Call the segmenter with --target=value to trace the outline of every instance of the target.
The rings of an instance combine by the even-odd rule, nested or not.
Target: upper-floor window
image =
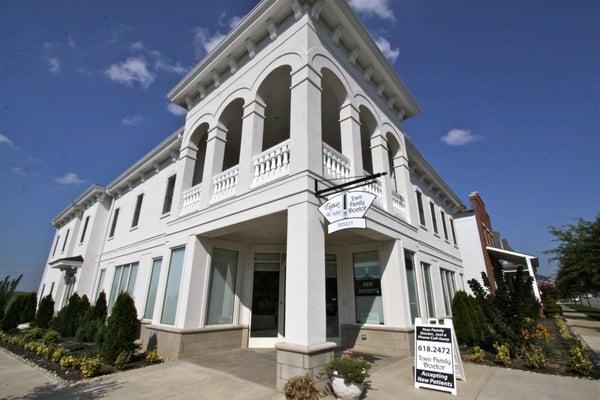
[[[177,175],[174,175],[168,178],[166,190],[164,200],[162,213],[165,214],[171,211],[172,204],[175,184],[176,176]]]
[[[52,256],[54,256],[56,252],[60,239],[60,235],[58,235],[56,240],[55,243],[54,248],[52,254]]]
[[[445,214],[442,210],[441,213],[441,217],[443,230],[444,234],[444,237],[447,241],[448,239],[448,234],[446,222]]]
[[[114,236],[117,223],[120,209],[118,207],[114,212],[113,218],[109,234],[109,238],[111,238]]]
[[[67,230],[65,238],[61,249],[61,253],[65,251],[66,245],[69,237],[70,231],[71,230]]]
[[[425,227],[426,222],[425,221],[424,207],[423,204],[422,195],[418,190],[416,193],[419,215],[419,220],[421,225]]]
[[[137,227],[139,223],[139,219],[144,195],[140,193],[137,197],[135,209],[134,213],[131,227]]]
[[[457,241],[455,231],[453,219],[450,219],[450,224],[452,235],[454,245],[457,245]]]
[[[84,225],[80,239],[80,243],[83,243],[85,238],[86,233],[89,222],[89,216],[87,216],[85,220]]]
[[[434,233],[438,234],[439,233],[438,230],[437,222],[435,210],[435,206],[433,202],[430,202],[430,210],[432,219],[432,223],[434,231]]]

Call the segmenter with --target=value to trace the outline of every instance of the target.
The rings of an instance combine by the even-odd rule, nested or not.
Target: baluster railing
[[[254,177],[251,186],[255,187],[289,174],[290,150],[290,141],[289,139],[264,151],[253,158]]]
[[[350,176],[350,162],[348,158],[338,152],[330,146],[323,142],[323,173],[326,178],[333,179],[339,179],[341,184],[342,180]]]
[[[184,191],[182,195],[182,206],[180,214],[183,215],[200,209],[200,198],[202,186],[202,183],[200,183]]]
[[[376,204],[381,207],[383,206],[382,195],[383,197],[383,188],[381,183],[377,178],[376,180],[365,185],[362,189],[367,192],[370,193],[374,194],[376,196],[375,201]],[[365,176],[369,173],[365,172]]]
[[[238,183],[239,166],[237,165],[218,174],[213,177],[213,194],[211,199],[211,203],[225,199],[235,195]]]
[[[398,214],[402,219],[406,220],[406,206],[404,197],[400,194],[395,191],[392,191],[392,198],[393,208],[396,214]]]

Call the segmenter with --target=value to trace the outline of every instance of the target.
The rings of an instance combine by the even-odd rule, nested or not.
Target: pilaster
[[[379,182],[381,182],[382,188],[382,203],[385,210],[392,213],[394,212],[392,200],[392,191],[389,167],[389,156],[386,138],[381,134],[377,134],[371,138],[371,149],[373,168],[374,172],[386,172],[385,176],[379,178]]]
[[[244,106],[244,110],[242,126],[241,147],[239,165],[241,166],[238,179],[238,194],[244,193],[250,190],[254,174],[254,170],[252,162],[254,157],[260,153],[262,148],[264,129],[265,111],[266,105],[257,99]]]
[[[225,150],[225,146],[227,139],[227,132],[222,126],[216,126],[208,132],[206,154],[202,180],[203,184],[202,191],[200,197],[200,207],[204,208],[208,206],[213,192],[213,177],[222,171]]]
[[[361,144],[359,110],[351,103],[347,103],[340,108],[340,121],[341,141],[342,153],[351,161],[350,172],[350,176],[358,176],[363,174],[363,168]]]

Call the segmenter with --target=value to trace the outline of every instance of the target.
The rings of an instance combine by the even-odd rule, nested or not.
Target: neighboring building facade
[[[157,343],[160,355],[175,358],[213,351],[247,347],[277,347],[278,387],[289,377],[305,371],[317,371],[336,346],[353,347],[361,351],[398,356],[412,354],[414,318],[449,316],[453,292],[463,288],[463,268],[454,227],[455,210],[465,206],[404,135],[402,121],[420,111],[415,101],[345,1],[263,1],[169,93],[170,101],[187,109],[186,125],[169,137],[105,188],[94,186],[55,219],[56,242],[64,252],[51,252],[38,294],[47,295],[51,285],[58,309],[71,292],[95,298],[100,291],[106,291],[110,308],[119,292],[131,293],[142,321],[142,342]],[[377,197],[366,215],[368,229],[340,231],[329,235],[318,209],[324,200],[315,197],[315,179],[324,187],[377,171],[388,174],[362,188]],[[86,226],[90,236],[88,246],[76,244]],[[376,288],[366,293],[360,290],[366,279]]]
[[[507,239],[502,238],[499,232],[493,230],[490,217],[487,211],[483,200],[478,192],[474,192],[469,195],[471,210],[461,212],[456,217],[454,222],[463,264],[464,274],[464,286],[467,292],[473,294],[467,282],[476,278],[483,286],[482,273],[485,273],[493,289],[497,288],[493,273],[495,265],[501,265],[505,274],[515,272],[520,265],[532,277],[534,294],[539,302],[541,299],[535,275],[538,265],[538,258],[534,256],[516,252],[509,246]]]

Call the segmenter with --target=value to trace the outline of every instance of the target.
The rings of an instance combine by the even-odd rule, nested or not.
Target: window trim
[[[435,234],[439,235],[439,229],[438,227],[436,213],[435,208],[435,204],[434,202],[430,200],[429,202],[432,221],[433,230]]]
[[[61,250],[61,254],[64,253],[64,252],[66,248],[66,244],[67,244],[70,232],[70,229],[68,229],[65,236]]]
[[[170,213],[172,209],[174,192],[176,181],[176,173],[167,178],[167,182],[165,190],[165,194],[163,199],[162,216]],[[167,199],[169,200],[169,205],[168,209],[166,209]],[[172,181],[172,187],[170,186]]]
[[[144,193],[137,194],[133,217],[132,219],[131,228],[135,228],[138,227],[139,223],[144,196]]]
[[[91,216],[87,215],[84,221],[84,224],[81,237],[79,242],[81,245],[84,241],[88,226],[90,217]]]
[[[454,225],[454,220],[451,218],[449,218],[451,230],[453,241],[453,243],[456,247],[457,245],[457,240]]]
[[[419,217],[419,222],[422,227],[426,227],[426,221],[424,208],[423,199],[423,195],[419,190],[415,190],[417,201],[417,205]]]
[[[55,256],[61,236],[59,235],[58,234],[55,242],[54,247],[52,254],[52,256]]]
[[[446,215],[444,211],[442,210],[440,210],[441,215],[440,216],[441,218],[444,235],[445,240],[448,241],[449,239],[447,226],[446,221]]]
[[[120,211],[120,208],[116,208],[113,213],[113,215],[111,225],[109,232],[109,236],[108,237],[109,239],[114,237],[116,229],[116,227]]]

